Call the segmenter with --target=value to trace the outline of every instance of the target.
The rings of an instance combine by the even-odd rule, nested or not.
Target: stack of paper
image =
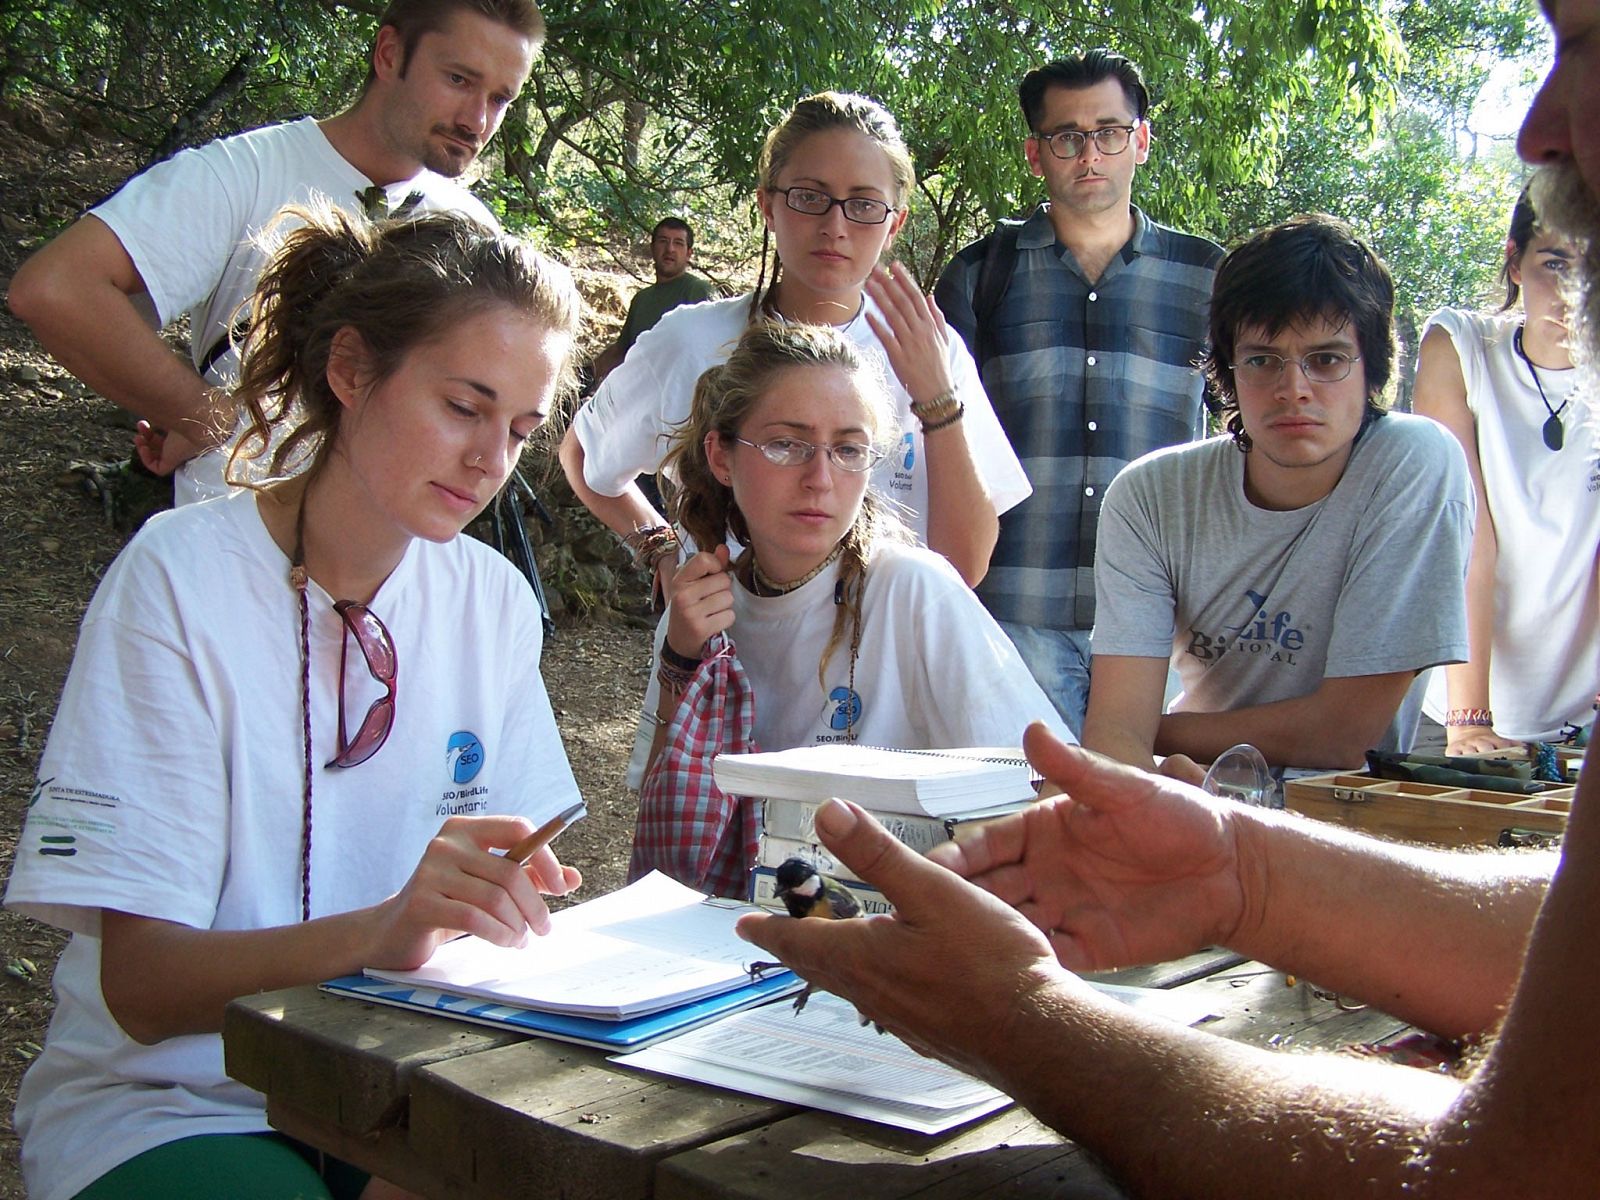
[[[553,915],[551,933],[520,948],[502,948],[470,936],[442,944],[426,964],[414,971],[365,970],[372,978],[546,1012],[615,1020],[656,1013],[752,984],[750,965],[760,955],[733,932],[736,919],[753,907],[735,902],[713,901],[657,872],[628,887]]]
[[[834,796],[849,799],[873,811],[943,817],[1005,807],[1036,795],[1030,769],[1018,750],[959,749],[924,751],[887,749],[843,743],[770,752],[718,755],[712,764],[716,783],[727,794],[814,801]]]
[[[854,1007],[836,997],[818,992],[798,1014],[786,1003],[749,1010],[648,1049],[614,1058],[624,1065],[931,1134],[938,1133],[1009,1105],[1012,1101],[1002,1093],[940,1062],[920,1056],[898,1039],[862,1025]]]
[[[615,1062],[649,1071],[922,1132],[939,1133],[1010,1104],[1009,1097],[947,1065],[919,1055],[896,1038],[862,1025],[855,1008],[831,994],[815,993],[799,1014],[786,1002],[756,1007],[638,1052],[613,1057]],[[1211,1006],[1201,998],[1143,988],[1095,983],[1094,989],[1144,1012],[1187,1025],[1211,1016]]]

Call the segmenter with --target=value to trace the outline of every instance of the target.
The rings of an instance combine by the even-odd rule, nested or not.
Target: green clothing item
[[[667,282],[653,284],[641,289],[633,298],[618,341],[619,350],[625,353],[642,333],[651,328],[670,310],[681,305],[695,303],[716,298],[718,294],[714,286],[705,278],[686,272]]]
[[[209,1200],[225,1196],[233,1200],[357,1200],[370,1176],[343,1162],[320,1154],[312,1148],[277,1133],[221,1135],[197,1135],[156,1146],[119,1165],[77,1195],[74,1200]]]

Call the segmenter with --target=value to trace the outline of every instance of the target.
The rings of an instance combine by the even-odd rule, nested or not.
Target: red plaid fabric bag
[[[754,696],[731,640],[723,636],[721,645],[699,665],[668,725],[665,745],[644,776],[628,877],[631,883],[654,868],[689,886],[713,896],[748,899],[750,873],[756,862],[761,817],[754,798],[725,795],[713,781],[712,760],[719,753],[754,751]]]

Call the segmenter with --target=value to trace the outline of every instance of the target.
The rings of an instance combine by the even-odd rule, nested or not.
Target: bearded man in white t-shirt
[[[174,490],[178,504],[224,492],[225,444],[237,425],[230,394],[238,366],[233,344],[240,309],[271,253],[263,234],[284,206],[323,203],[376,216],[411,210],[455,210],[494,226],[493,214],[458,182],[496,130],[526,80],[545,35],[544,22],[534,0],[392,0],[381,19],[366,83],[352,107],[326,120],[307,118],[253,130],[181,153],[146,170],[32,256],[16,273],[7,296],[11,308],[59,362],[95,391],[141,418],[135,446],[145,465],[159,474],[177,473]],[[188,359],[173,354],[156,330],[188,312],[192,346]]]

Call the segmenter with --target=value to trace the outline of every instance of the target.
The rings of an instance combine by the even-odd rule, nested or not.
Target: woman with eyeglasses
[[[658,467],[671,429],[687,415],[695,382],[704,370],[724,359],[746,325],[762,318],[836,326],[892,377],[890,392],[897,411],[892,450],[871,477],[875,491],[901,506],[916,539],[948,558],[969,585],[983,578],[998,534],[998,515],[1026,497],[1031,487],[993,412],[967,350],[902,265],[879,266],[907,218],[915,168],[894,119],[882,106],[864,96],[826,92],[804,98],[769,132],[761,155],[756,200],[763,222],[762,279],[749,295],[674,309],[638,341],[593,399],[576,416],[560,450],[565,471],[578,497],[630,546],[668,592],[679,547],[633,481]],[[770,236],[777,250],[768,281],[766,239]]]
[[[1413,409],[1443,423],[1463,445],[1476,488],[1478,518],[1467,579],[1470,661],[1433,671],[1425,705],[1430,716],[1444,724],[1450,753],[1471,753],[1575,738],[1594,721],[1595,681],[1600,674],[1600,598],[1592,559],[1600,536],[1600,467],[1596,429],[1572,400],[1579,375],[1569,355],[1563,285],[1579,254],[1572,243],[1541,228],[1526,189],[1514,205],[1501,273],[1505,302],[1494,314],[1447,308],[1429,317],[1421,344]]]
[[[43,760],[5,902],[73,933],[55,974],[56,1011],[44,1049],[24,1079],[15,1115],[30,1194],[38,1200],[207,1195],[238,1198],[361,1195],[366,1177],[335,1162],[319,1176],[312,1153],[269,1130],[259,1095],[224,1075],[219,1031],[228,999],[375,967],[414,968],[457,931],[512,946],[549,928],[542,893],[565,894],[581,879],[544,849],[524,867],[498,854],[578,798],[538,670],[542,623],[528,586],[504,558],[459,532],[491,499],[568,384],[580,303],[568,272],[520,242],[449,215],[373,227],[345,215],[303,213],[257,288],[238,396],[250,422],[245,458],[274,442],[272,483],[154,517],[114,561],[90,606]],[[366,1196],[396,1194],[375,1180]]]
[[[707,370],[697,384],[690,415],[673,436],[665,461],[679,483],[671,504],[673,517],[701,547],[678,571],[657,659],[659,694],[645,721],[656,730],[652,759],[713,636],[728,632],[754,692],[754,741],[763,751],[843,741],[901,749],[1017,745],[1029,721],[1046,720],[1061,737],[1075,742],[1012,645],[944,558],[912,544],[891,507],[869,485],[869,471],[892,444],[899,426],[883,380],[872,362],[848,336],[825,326],[764,322],[749,328],[725,363]],[[730,560],[729,538],[743,548]]]

